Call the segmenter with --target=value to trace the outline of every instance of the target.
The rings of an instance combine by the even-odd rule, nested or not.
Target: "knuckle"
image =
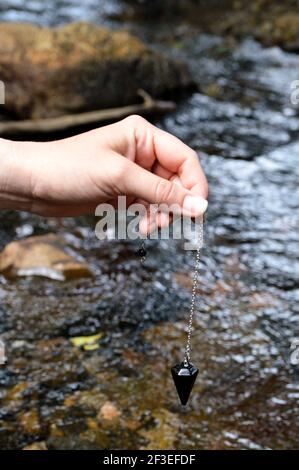
[[[190,156],[191,154],[191,158],[194,160],[199,161],[199,157],[198,153],[194,150],[192,150]]]
[[[139,126],[147,122],[143,117],[137,114],[132,114],[124,119],[125,123],[126,122],[132,126]]]
[[[166,180],[160,179],[157,184],[156,189],[156,199],[158,203],[163,202],[167,203],[172,200],[173,190],[173,186],[170,182]]]

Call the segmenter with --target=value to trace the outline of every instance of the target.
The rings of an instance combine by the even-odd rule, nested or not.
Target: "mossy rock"
[[[7,245],[0,253],[0,272],[4,274],[8,277],[29,276],[42,276],[57,280],[61,280],[92,276],[92,272],[89,266],[85,262],[77,260],[74,256],[67,251],[67,243],[63,237],[55,234],[46,234],[48,235],[33,236],[26,239],[12,242]]]
[[[126,31],[114,31],[86,23],[74,23],[58,28],[49,28],[20,23],[0,23],[0,79],[5,83],[6,93],[5,110],[20,118],[42,118],[126,105],[136,103],[138,89],[142,88],[154,97],[159,97],[167,93],[190,87],[194,83],[185,64],[171,59],[153,50]]]

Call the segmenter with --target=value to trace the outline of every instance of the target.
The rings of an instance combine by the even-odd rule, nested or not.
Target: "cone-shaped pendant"
[[[182,362],[182,363],[177,364],[171,368],[171,371],[175,386],[182,405],[186,405],[188,401],[190,394],[198,374],[198,370],[193,364],[189,363]]]
[[[196,259],[193,280],[191,301],[187,334],[187,339],[184,358],[183,362],[177,364],[171,368],[172,377],[180,400],[182,405],[186,405],[198,374],[198,370],[191,362],[190,356],[191,350],[191,338],[193,326],[193,318],[195,310],[196,296],[197,292],[198,276],[200,265],[200,252],[203,242],[203,220],[200,226],[200,228],[198,239],[198,246],[196,254]]]

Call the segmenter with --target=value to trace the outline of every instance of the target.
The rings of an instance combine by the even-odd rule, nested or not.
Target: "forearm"
[[[30,210],[31,205],[30,182],[31,177],[30,170],[30,162],[26,158],[25,150],[28,143],[16,142],[0,138],[0,210]]]
[[[99,204],[117,200],[118,196],[128,196],[131,201],[145,201],[145,204],[165,204],[169,206],[175,204],[184,215],[195,217],[202,214],[207,209],[207,183],[199,162],[196,152],[175,137],[157,128],[139,116],[130,116],[120,122],[68,138],[50,142],[17,142],[0,139],[0,210],[25,210],[44,216],[62,217],[94,213],[95,209]]]

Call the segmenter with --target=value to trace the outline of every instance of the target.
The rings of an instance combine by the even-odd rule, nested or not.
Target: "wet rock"
[[[170,450],[175,447],[175,443],[178,424],[178,419],[175,415],[171,413],[166,410],[162,409],[157,411],[154,416],[155,420],[155,426],[147,430],[142,430],[141,435],[147,439],[148,443],[144,449],[157,449]]]
[[[74,406],[79,406],[90,409],[95,410],[99,410],[107,401],[107,397],[99,390],[95,388],[90,390],[82,391],[75,392],[74,394],[69,396],[65,399],[64,404],[67,408]]]
[[[26,395],[32,386],[34,385],[33,382],[29,382],[23,381],[25,382],[20,382],[8,390],[3,398],[3,409],[10,413],[17,413],[21,412],[23,408],[24,400],[26,400]]]
[[[98,428],[98,423],[95,419],[91,418],[88,418],[87,421],[87,426],[89,430],[96,431]]]
[[[250,307],[254,309],[261,309],[269,307],[273,307],[277,306],[278,301],[277,300],[274,296],[269,293],[265,292],[255,292],[250,295],[248,300],[249,302]]]
[[[97,417],[98,417],[99,421],[103,419],[107,421],[115,421],[121,414],[121,413],[114,404],[108,401],[106,402],[105,402],[100,411]]]
[[[56,438],[62,438],[63,436],[64,435],[62,430],[58,427],[56,423],[51,423],[49,428],[50,436],[55,439]]]
[[[41,427],[40,428],[39,416],[37,410],[29,410],[21,415],[19,419],[20,423],[24,430],[26,434],[31,434],[29,435],[35,434],[39,434]]]
[[[173,278],[174,278],[174,282],[181,287],[189,291],[192,291],[193,281],[192,273],[188,273],[188,274],[182,272],[180,273],[174,273]],[[208,280],[202,277],[199,277],[199,280],[197,290],[198,293],[206,294],[209,293],[213,286],[211,284]]]
[[[286,13],[275,19],[274,24],[274,34],[273,34],[275,42],[285,47],[289,50],[299,52],[299,14],[294,14]]]
[[[16,404],[20,404],[22,401],[24,391],[28,389],[29,388],[31,384],[28,382],[19,382],[19,383],[15,385],[12,389],[9,390],[6,397],[7,402],[12,402]]]
[[[76,260],[74,256],[68,252],[66,242],[62,236],[51,234],[31,237],[20,241],[15,241],[8,244],[0,254],[0,271],[8,277],[23,276],[42,276],[57,280],[61,280],[84,277],[90,277],[92,272],[88,265],[84,262]]]
[[[94,450],[100,448],[93,443],[95,442],[84,439],[80,436],[71,434],[73,435],[67,436],[51,436],[47,441],[47,445],[50,450]],[[106,449],[109,442],[107,440]]]
[[[203,88],[203,93],[210,97],[215,99],[219,99],[222,97],[223,93],[223,92],[220,86],[216,83],[211,83],[204,87]]]
[[[152,50],[136,38],[124,31],[113,31],[85,23],[75,23],[53,29],[26,24],[1,23],[0,28],[0,75],[6,86],[5,109],[21,118],[34,118],[49,117],[92,110],[119,106],[136,103],[138,89],[142,88],[155,97],[160,96],[167,92],[189,87],[193,82],[186,66],[180,62],[169,59],[161,54]]]
[[[44,450],[48,450],[45,442],[43,441],[39,442],[36,442],[29,445],[23,448],[23,450],[31,450],[29,451],[36,450],[40,450],[38,451]]]
[[[142,358],[140,354],[139,354],[135,351],[129,348],[127,348],[122,351],[122,357],[128,366],[132,367],[133,368],[137,365],[139,365],[141,361],[142,363]]]
[[[134,431],[138,430],[141,426],[141,424],[139,420],[133,419],[129,419],[131,420],[127,420],[126,425],[129,430]]]

